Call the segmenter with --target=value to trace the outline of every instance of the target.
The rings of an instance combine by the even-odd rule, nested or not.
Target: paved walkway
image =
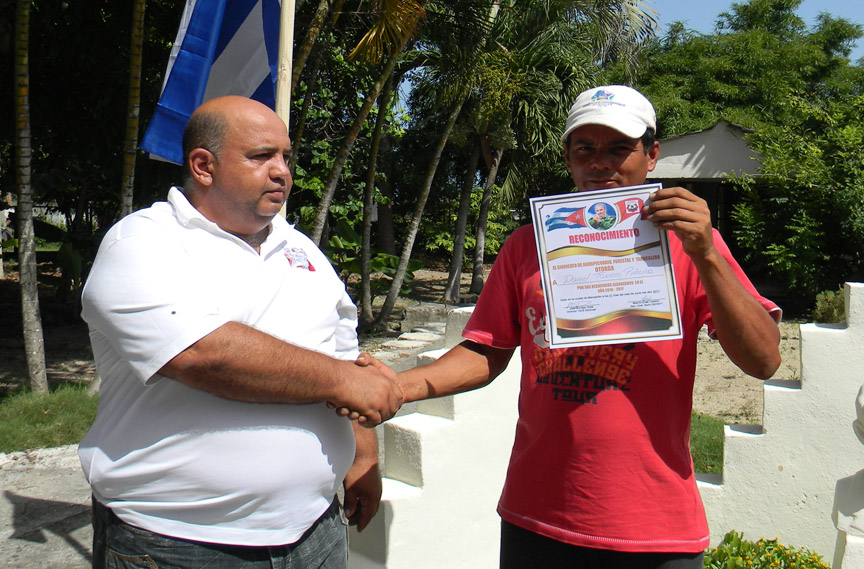
[[[0,454],[0,489],[4,495],[0,499],[0,568],[33,569],[83,569],[91,567],[90,490],[81,470],[75,445],[65,447],[38,450],[30,453]]]

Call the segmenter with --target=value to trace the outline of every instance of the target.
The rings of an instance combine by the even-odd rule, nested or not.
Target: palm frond
[[[349,60],[354,60],[370,63],[380,63],[385,57],[401,50],[410,39],[416,36],[422,23],[426,18],[426,12],[423,6],[426,1],[396,0],[375,0],[373,10],[378,15],[372,26],[349,55]]]

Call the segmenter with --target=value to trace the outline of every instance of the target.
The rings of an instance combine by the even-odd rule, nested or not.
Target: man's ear
[[[647,154],[649,161],[649,172],[654,170],[659,159],[660,153],[660,145],[658,141],[654,141],[652,147],[648,150]]]
[[[213,182],[213,166],[216,161],[214,155],[209,151],[203,148],[195,148],[190,152],[188,157],[190,173],[193,179],[202,186],[210,186]]]

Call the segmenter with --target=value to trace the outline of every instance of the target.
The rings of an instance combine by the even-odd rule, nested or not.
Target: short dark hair
[[[203,148],[212,153],[217,160],[221,153],[228,128],[228,122],[223,113],[214,111],[193,113],[184,130],[182,142],[184,162],[187,167],[186,174],[187,178],[192,175],[188,168],[188,158],[190,153],[197,148]]]
[[[655,130],[649,127],[642,136],[641,139],[643,146],[643,150],[646,155],[649,151],[653,146],[653,145],[656,140],[656,135]]]

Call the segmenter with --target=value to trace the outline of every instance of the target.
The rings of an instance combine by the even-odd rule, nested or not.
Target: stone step
[[[388,341],[383,343],[382,346],[388,349],[392,350],[405,352],[418,350],[428,346],[428,342],[413,340],[408,340],[399,338],[397,339]]]
[[[445,335],[436,333],[417,331],[413,331],[400,334],[399,340],[419,342],[424,342],[428,344],[436,342],[443,341]]]
[[[421,326],[417,326],[410,331],[414,332],[424,332],[443,335],[446,331],[447,322],[428,322]]]

